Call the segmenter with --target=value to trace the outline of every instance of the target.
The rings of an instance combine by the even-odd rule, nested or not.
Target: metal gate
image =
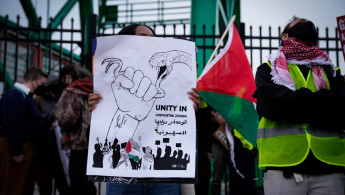
[[[39,20],[40,22],[38,27],[32,27],[30,23],[26,28],[19,25],[20,21],[20,17],[18,15],[16,23],[8,20],[8,15],[4,18],[0,18],[0,60],[0,80],[3,86],[3,91],[12,86],[14,82],[19,81],[19,82],[23,81],[23,75],[29,66],[36,66],[41,68],[49,74],[58,74],[61,67],[68,65],[75,64],[84,65],[86,57],[84,49],[85,35],[85,31],[82,24],[82,29],[73,29],[73,18],[71,21],[71,28],[67,29],[63,27],[63,20],[60,21],[60,27],[57,29],[52,29],[51,25],[47,28],[41,28],[41,17]],[[79,50],[81,54],[77,55],[72,51]],[[52,19],[50,19],[50,24],[51,24]]]

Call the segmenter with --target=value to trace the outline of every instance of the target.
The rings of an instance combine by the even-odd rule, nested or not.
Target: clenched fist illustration
[[[131,67],[127,67],[124,72],[119,72],[119,74],[115,75],[115,79],[112,84],[112,88],[115,99],[119,110],[133,118],[139,121],[141,121],[146,118],[152,107],[157,97],[154,97],[159,93],[155,84],[139,70],[135,70]]]

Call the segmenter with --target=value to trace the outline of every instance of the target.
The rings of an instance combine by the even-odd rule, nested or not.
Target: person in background
[[[88,71],[78,66],[67,66],[62,69],[60,73],[60,77],[65,84],[68,85],[59,99],[56,105],[55,114],[61,128],[62,134],[61,143],[62,149],[70,149],[69,170],[71,194],[85,194],[96,195],[96,188],[93,182],[89,181],[86,174],[88,143],[88,138],[91,115],[88,111],[88,106],[87,102],[89,94],[93,91],[91,75]]]
[[[211,144],[212,132],[211,133],[212,125],[212,120],[211,109],[208,105],[207,107],[199,108],[196,112],[196,118],[197,138],[198,142],[197,151],[197,173],[198,181],[195,185],[195,195],[206,195],[209,193],[209,189],[211,174],[211,154],[212,148]]]
[[[223,144],[227,144],[228,146],[228,142],[222,144],[220,141],[213,136],[212,137],[212,161],[213,159],[212,168],[213,168],[211,186],[211,195],[220,195],[221,193],[221,186],[223,179],[223,178],[226,173],[226,168],[228,161],[228,157],[227,157],[229,152],[225,146]],[[221,131],[223,136],[226,137],[225,132],[225,123],[218,124],[215,120],[213,116],[212,126],[211,130],[216,131]],[[212,115],[214,115],[213,111]]]
[[[256,188],[255,183],[255,159],[257,155],[257,149],[252,146],[242,135],[228,124],[222,116],[215,112],[212,112],[212,115],[219,125],[219,126],[225,130],[226,125],[230,133],[233,138],[233,142],[228,139],[230,150],[228,153],[229,181],[229,194],[244,195],[261,195],[261,192]],[[230,151],[233,150],[233,152]]]
[[[69,187],[60,156],[58,147],[61,143],[57,141],[55,129],[57,126],[56,120],[54,114],[56,104],[60,97],[63,91],[64,87],[63,82],[60,82],[59,76],[55,75],[49,75],[48,79],[46,83],[42,94],[39,94],[36,98],[36,102],[46,124],[54,124],[44,127],[43,136],[42,140],[39,142],[38,147],[37,155],[38,161],[37,166],[38,164],[36,179],[40,194],[41,195],[52,194],[53,190],[53,180],[55,185],[58,190],[60,195],[65,195],[69,193]]]
[[[282,45],[277,52],[270,55],[267,62],[258,67],[255,78],[257,89],[253,96],[257,99],[257,111],[260,117],[258,133],[259,168],[265,169],[264,182],[264,195],[287,194],[344,194],[345,186],[345,177],[344,173],[345,161],[345,125],[342,113],[345,108],[345,85],[344,78],[330,60],[327,53],[323,51],[317,46],[318,34],[313,22],[303,18],[294,17],[290,23],[286,25],[281,35]]]
[[[169,183],[160,183],[138,184],[129,184],[111,183],[107,183],[106,192],[107,195],[134,194],[151,194],[153,195],[158,194],[173,195],[177,195],[180,193],[179,184]],[[136,24],[132,24],[125,27],[117,34],[120,35],[127,35],[148,36],[156,36],[153,29],[145,25]],[[102,98],[101,94],[90,94],[88,101],[89,107],[89,111],[92,112],[96,107],[96,105]],[[194,103],[194,109],[197,109],[198,101],[198,92],[196,88],[193,88],[192,91],[188,92],[190,94],[190,98]]]
[[[43,119],[41,114],[38,109],[36,104],[32,97],[38,87],[45,84],[47,80],[47,74],[37,67],[31,67],[24,73],[24,83],[17,83],[3,95],[0,101],[0,164],[0,194],[22,195],[23,194],[33,194],[34,186],[34,171],[36,160],[36,143],[42,138],[43,124]]]

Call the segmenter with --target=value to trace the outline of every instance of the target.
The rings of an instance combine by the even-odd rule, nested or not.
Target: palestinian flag
[[[256,89],[253,73],[246,55],[242,42],[235,26],[233,24],[229,30],[228,42],[224,48],[215,58],[203,71],[198,80],[197,85],[201,98],[214,109],[235,129],[247,140],[254,146],[256,146],[257,130],[258,128],[259,118],[254,106],[256,102],[252,95]]]
[[[137,143],[131,138],[127,143],[126,147],[126,151],[130,159],[131,157],[135,162],[139,162],[140,148],[139,144]]]

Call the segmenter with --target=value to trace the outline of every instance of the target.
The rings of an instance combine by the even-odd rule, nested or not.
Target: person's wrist
[[[120,121],[114,121],[114,124],[112,125],[112,129],[115,131],[116,137],[119,141],[119,143],[126,142],[133,136],[139,123],[139,121],[124,113],[120,111],[119,110],[114,119],[120,119]],[[125,122],[121,122],[121,120],[123,121]]]

